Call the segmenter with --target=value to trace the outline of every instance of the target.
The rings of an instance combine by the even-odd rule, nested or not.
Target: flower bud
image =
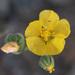
[[[11,34],[7,35],[6,40],[5,38],[5,42],[6,44],[0,49],[3,51],[7,53],[11,53],[18,54],[25,50],[26,46],[24,37],[21,33],[17,33],[15,34]]]
[[[45,55],[41,57],[39,63],[42,68],[47,71],[49,71],[49,73],[52,73],[52,71],[55,71],[54,66],[54,61],[53,57],[48,55]]]

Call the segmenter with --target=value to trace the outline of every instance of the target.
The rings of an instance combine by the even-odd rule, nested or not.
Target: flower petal
[[[59,22],[59,17],[57,13],[56,13],[52,10],[45,10],[41,12],[39,16],[39,19],[42,25],[47,26],[49,26],[54,25],[58,20]]]
[[[46,54],[51,55],[56,55],[62,52],[64,48],[65,42],[65,40],[60,38],[56,38],[52,40],[49,40],[47,43],[46,50]]]
[[[71,30],[70,32],[70,26],[69,22],[65,19],[61,19],[61,20],[57,22],[53,29],[56,35],[54,36],[56,37],[63,38],[67,38],[70,34]]]
[[[41,55],[41,56],[45,54],[46,52],[45,47],[46,49],[44,41],[42,38],[36,37],[29,37],[25,39],[27,40],[26,41],[27,45],[31,52],[35,53],[33,54]]]
[[[41,26],[39,21],[37,20],[38,21],[34,21],[30,23],[25,32],[25,36],[27,37],[38,36],[42,33],[40,33],[41,31]]]

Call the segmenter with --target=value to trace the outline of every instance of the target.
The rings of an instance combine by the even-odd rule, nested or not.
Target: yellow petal
[[[42,38],[36,37],[30,37],[26,38],[26,41],[27,45],[31,52],[35,53],[33,54],[41,55],[41,56],[45,54],[46,53],[44,40]]]
[[[70,30],[70,26],[69,22],[65,19],[61,19],[61,20],[57,22],[53,29],[56,35],[54,36],[56,37],[63,38],[67,38],[69,35],[71,31]]]
[[[59,19],[59,17],[57,13],[56,13],[52,10],[44,10],[43,12],[42,10],[39,16],[39,19],[42,25],[45,26],[51,26],[55,24]]]
[[[25,36],[27,37],[38,36],[42,33],[40,33],[41,31],[41,26],[39,21],[37,20],[38,21],[34,21],[30,23],[25,32]]]
[[[62,52],[64,48],[65,42],[65,40],[60,38],[57,38],[50,40],[47,42],[46,49],[46,54],[51,55],[56,55]]]

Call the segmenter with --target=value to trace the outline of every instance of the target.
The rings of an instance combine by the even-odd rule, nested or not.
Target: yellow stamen
[[[44,28],[45,27],[41,28],[41,37],[43,37],[45,41],[49,41],[48,40],[50,36],[54,36],[55,32],[51,31],[54,29],[51,27],[46,27]]]
[[[44,69],[49,71],[49,73],[52,73],[52,71],[55,71],[54,66],[52,63],[49,67],[45,67]]]

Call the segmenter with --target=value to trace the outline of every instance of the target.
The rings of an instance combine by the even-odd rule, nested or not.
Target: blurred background
[[[20,32],[18,33],[23,33],[24,36],[24,32],[26,28],[30,22],[38,19],[39,17],[40,10],[41,11],[46,9],[53,10],[57,13],[59,14],[60,18],[65,18],[70,22],[71,28],[71,32],[70,36],[66,39],[66,45],[64,50],[61,54],[54,56],[55,62],[55,68],[56,70],[51,75],[75,75],[75,0],[0,0],[0,48],[4,45],[4,40],[7,34],[11,33],[15,33]],[[39,59],[40,57],[28,51],[24,52],[20,53],[22,54],[17,55],[11,54],[7,54],[3,52],[0,50],[0,75],[50,75],[49,73],[49,72],[44,71],[39,65],[39,63],[38,65]]]

